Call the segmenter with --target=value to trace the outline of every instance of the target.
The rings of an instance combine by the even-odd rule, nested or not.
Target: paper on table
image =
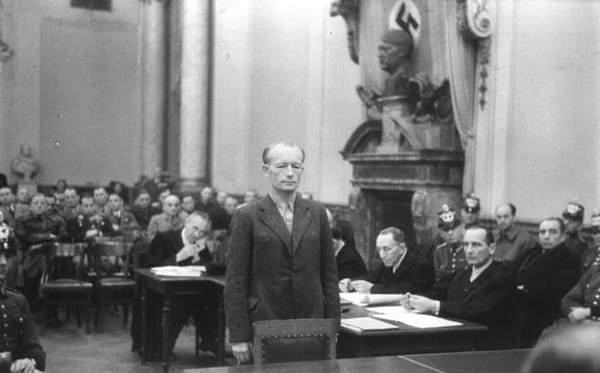
[[[412,312],[401,306],[380,306],[378,307],[369,307],[368,306],[367,311],[383,314],[392,314],[405,313]]]
[[[363,294],[354,292],[348,293],[349,292],[340,293],[340,299],[342,304],[346,304],[350,303],[361,306],[373,305],[386,304],[399,304],[401,300],[404,296],[403,294]]]
[[[455,326],[462,325],[462,323],[441,318],[436,316],[419,314],[411,312],[404,312],[406,313],[394,314],[377,314],[372,316],[380,319],[390,321],[403,323],[417,328],[433,328]]]
[[[349,318],[340,320],[343,327],[348,327],[353,329],[366,331],[367,330],[380,330],[397,329],[397,326],[392,324],[368,317],[359,317],[355,318]]]
[[[206,266],[164,266],[160,267],[154,267],[150,270],[155,274],[160,276],[181,277],[200,277],[204,271],[206,273]]]

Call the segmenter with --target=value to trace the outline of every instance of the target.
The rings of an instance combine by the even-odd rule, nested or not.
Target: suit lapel
[[[292,254],[291,238],[286,226],[275,204],[268,195],[260,202],[259,213],[259,219],[279,237],[284,244],[288,252]]]
[[[293,252],[295,252],[298,247],[299,243],[307,228],[310,221],[310,213],[308,205],[305,202],[300,196],[297,196],[295,201],[293,227],[292,236]]]

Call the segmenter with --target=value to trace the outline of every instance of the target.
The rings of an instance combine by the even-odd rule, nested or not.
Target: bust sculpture
[[[39,169],[39,165],[35,162],[32,156],[30,146],[26,144],[22,144],[20,148],[19,154],[13,159],[11,163],[11,167],[12,171],[16,174],[19,179],[19,182],[26,183],[32,183],[33,178]]]

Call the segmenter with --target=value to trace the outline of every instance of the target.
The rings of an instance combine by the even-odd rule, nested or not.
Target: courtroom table
[[[485,351],[450,353],[397,356],[365,357],[361,358],[283,363],[266,364],[261,366],[247,365],[235,367],[225,367],[190,369],[182,371],[186,373],[275,373],[279,372],[310,373],[345,373],[386,372],[422,373],[518,373],[527,355],[529,350],[504,350],[500,351]]]
[[[148,311],[152,306],[148,301],[148,290],[156,293],[162,297],[162,321],[162,331],[158,335],[162,334],[162,350],[161,359],[164,373],[169,371],[169,345],[168,341],[171,309],[171,303],[174,298],[180,296],[205,294],[216,297],[218,301],[217,305],[218,321],[218,347],[216,353],[217,362],[224,364],[225,324],[223,301],[223,292],[225,281],[225,276],[215,276],[203,275],[199,277],[178,277],[156,276],[150,269],[138,268],[134,270],[137,284],[141,290],[141,319],[142,329],[141,345],[142,365],[148,357],[149,339],[146,334],[148,330],[152,328],[156,329],[158,325],[148,318]]]
[[[449,352],[473,350],[476,337],[487,331],[487,326],[463,320],[447,318],[450,320],[457,321],[463,325],[435,328],[419,328],[395,322],[397,329],[368,331],[363,331],[342,327],[338,337],[337,350],[337,356],[343,358],[384,355],[390,355],[441,352]],[[343,305],[342,318],[365,317],[373,314],[362,307],[354,305]]]

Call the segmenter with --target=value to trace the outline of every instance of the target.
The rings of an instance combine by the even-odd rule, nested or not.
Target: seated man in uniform
[[[586,258],[587,265],[586,270],[578,282],[565,296],[562,300],[561,309],[564,316],[568,317],[569,321],[575,323],[590,320],[600,320],[600,214],[596,210],[592,216],[592,230],[595,246],[587,253]]]
[[[27,298],[31,307],[34,311],[38,309],[39,287],[40,281],[42,274],[45,269],[50,246],[54,245],[57,242],[67,240],[66,224],[60,215],[48,213],[46,197],[42,194],[37,194],[32,197],[30,207],[31,213],[26,217],[17,220],[15,232],[22,245],[22,250],[19,254],[17,259],[22,267],[23,271],[23,284],[18,284]]]
[[[464,234],[464,227],[452,208],[451,210],[447,205],[443,205],[441,210],[438,214],[438,227],[444,242],[436,247],[433,256],[433,264],[435,271],[435,284],[436,292],[442,294],[448,289],[451,279],[457,271],[467,268],[467,264],[462,244],[461,242]]]
[[[109,195],[107,206],[108,208],[107,217],[111,224],[114,231],[120,236],[139,229],[139,226],[133,214],[131,212],[124,210],[124,203],[122,197],[118,194],[114,193]]]
[[[580,259],[587,249],[587,245],[585,241],[581,236],[580,233],[583,226],[584,212],[584,208],[578,201],[570,201],[567,205],[562,215],[565,221],[565,244],[568,250]]]
[[[600,260],[600,210],[594,210],[591,219],[591,228],[593,241],[592,244],[586,251],[582,257],[581,264],[581,274],[585,273],[591,266],[596,261]]]
[[[78,216],[81,212],[80,197],[76,189],[71,187],[65,188],[64,197],[65,197],[64,204],[62,208],[59,213],[65,221],[68,221],[74,217]]]
[[[417,295],[407,294],[403,304],[407,309],[420,313],[429,313],[437,315],[461,318],[486,325],[489,329],[487,334],[477,344],[477,348],[497,348],[508,347],[514,339],[510,332],[509,323],[514,319],[511,294],[514,294],[514,286],[508,269],[501,263],[494,260],[493,255],[495,248],[490,234],[482,227],[474,226],[466,230],[462,243],[469,267],[457,272],[453,277],[446,295],[436,296],[436,300]]]
[[[182,229],[157,233],[149,245],[147,261],[150,267],[165,265],[206,265],[212,261],[212,254],[207,245],[207,241],[210,230],[210,220],[207,214],[200,212],[194,212],[185,219],[185,224]],[[171,333],[169,350],[172,351],[180,331],[191,315],[194,319],[196,327],[200,329],[201,341],[201,350],[209,350],[216,351],[216,337],[217,314],[215,308],[217,304],[217,299],[206,294],[200,296],[193,294],[173,300],[170,329]]]
[[[67,223],[67,231],[71,242],[84,242],[93,240],[95,237],[108,236],[115,236],[116,234],[110,222],[106,216],[98,214],[92,195],[83,195],[81,202],[81,213],[71,218]]]
[[[377,250],[382,263],[376,271],[369,274],[366,280],[356,280],[349,282],[347,278],[341,280],[339,286],[341,291],[351,291],[355,290],[360,293],[400,293],[411,292],[422,293],[427,291],[431,288],[434,278],[434,269],[426,260],[406,246],[404,234],[398,227],[387,227],[380,232],[376,240]]]
[[[479,224],[480,213],[481,207],[480,203],[480,199],[471,193],[464,196],[461,211],[461,216],[464,223],[464,227],[465,229]]]
[[[40,344],[33,324],[28,302],[24,296],[6,286],[5,279],[15,253],[9,246],[0,245],[0,317],[3,321],[0,325],[0,332],[4,335],[0,340],[0,371],[7,371],[10,364],[10,372],[21,373],[32,373],[45,370],[45,354]]]

